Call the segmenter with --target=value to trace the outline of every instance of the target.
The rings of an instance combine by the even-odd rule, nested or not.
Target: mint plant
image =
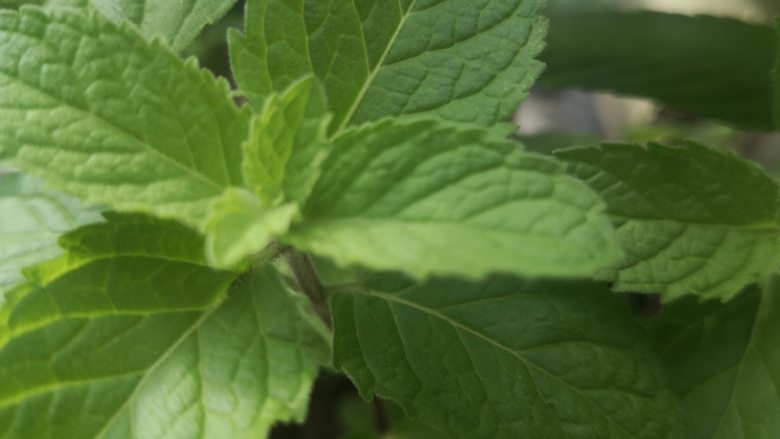
[[[702,51],[702,60],[679,59],[659,81],[635,69],[642,57],[661,62],[648,50],[628,59],[622,47],[596,46],[600,33],[588,34],[593,55],[568,41],[556,23],[583,24],[557,11],[544,19],[541,0],[247,0],[244,31],[230,30],[228,39],[234,86],[179,55],[203,28],[233,8],[234,0],[143,1],[91,0],[0,2],[0,158],[8,174],[0,176],[0,436],[11,438],[215,438],[268,437],[276,424],[305,422],[314,382],[322,372],[346,375],[366,400],[376,403],[377,438],[780,438],[780,314],[776,268],[780,257],[779,186],[766,171],[732,153],[689,142],[677,145],[614,143],[563,146],[552,156],[528,151],[513,138],[509,118],[540,74],[543,86],[572,85],[646,96],[671,106],[747,128],[777,129],[778,72],[770,73],[778,42],[770,28],[722,19],[592,11],[594,22],[615,22],[628,32],[666,20],[701,46],[708,34],[727,28],[733,54],[757,53],[760,59],[735,66]],[[699,81],[702,70],[694,64],[731,69],[703,92],[680,92],[663,79]],[[664,305],[660,316],[642,319],[629,308],[625,294],[659,295]],[[552,27],[550,48],[542,53],[549,23]],[[733,93],[739,100],[739,112],[727,101]]]

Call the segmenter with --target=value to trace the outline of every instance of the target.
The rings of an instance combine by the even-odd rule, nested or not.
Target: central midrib
[[[130,394],[125,400],[117,409],[114,415],[108,420],[104,426],[94,437],[98,438],[104,437],[123,412],[126,407],[134,400],[137,395],[139,390],[143,387],[147,380],[182,344],[194,333],[202,326],[202,324],[220,307],[214,306],[207,311],[199,318],[147,369]]]
[[[117,126],[99,114],[89,112],[43,90],[29,83],[18,77],[11,75],[4,71],[0,71],[0,74],[23,86],[60,104],[74,111],[82,114],[96,121],[110,130],[108,131],[113,131],[132,141],[136,145],[154,155],[169,163],[195,178],[202,181],[219,192],[221,192],[224,186],[222,182],[216,182],[210,178],[174,159],[153,147],[145,141]],[[229,175],[225,176],[229,179]]]
[[[411,1],[407,10],[403,11],[399,0],[399,8],[402,12],[398,25],[388,43],[382,55],[374,67],[369,73],[363,85],[351,107],[346,114],[344,119],[336,131],[337,132],[344,130],[350,123],[365,96],[382,67],[386,59],[389,54],[406,22],[411,15],[416,3],[416,0]]]
[[[593,405],[604,417],[608,422],[616,427],[628,437],[633,435],[614,420],[597,404],[593,401],[579,389],[564,381],[559,377],[521,356],[518,352],[478,331],[441,313],[434,309],[389,294],[363,289],[358,290],[349,290],[344,292],[350,294],[354,294],[368,296],[409,307],[437,318],[449,324],[455,328],[465,331],[483,340],[499,349],[508,353],[517,359],[526,366],[530,374],[532,369],[537,370],[548,376],[565,387],[570,389]],[[546,397],[537,386],[537,391],[542,398]]]

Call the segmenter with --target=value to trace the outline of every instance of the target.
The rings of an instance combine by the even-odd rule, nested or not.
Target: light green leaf
[[[76,200],[55,192],[43,190],[37,182],[21,173],[4,174],[0,173],[0,304],[4,292],[22,280],[21,268],[39,263],[57,256],[60,252],[56,239],[63,233],[79,225],[99,221],[100,217],[96,212],[84,209]]]
[[[439,429],[453,439],[582,438],[668,439],[685,437],[677,400],[668,388],[662,363],[652,351],[644,331],[632,319],[623,300],[597,284],[526,282],[511,278],[494,278],[482,283],[471,284],[453,280],[437,280],[414,286],[391,275],[373,279],[365,288],[346,289],[334,295],[332,302],[335,329],[334,362],[352,378],[366,398],[375,394],[401,403],[408,415]]]
[[[778,185],[756,165],[738,158],[734,154],[713,150],[691,142],[677,148],[651,144],[646,147],[616,144],[559,151],[556,155],[570,163],[571,173],[585,180],[606,202],[627,257],[615,273],[604,273],[607,278],[614,279],[617,291],[662,293],[667,301],[690,293],[706,298],[729,299],[744,286],[766,277],[776,264],[780,250],[780,227],[777,223]]]
[[[122,217],[69,234],[63,241],[67,251],[62,258],[36,269],[26,290],[17,290],[0,346],[0,436],[9,438],[130,437],[263,437],[275,421],[301,420],[306,410],[308,395],[319,362],[324,360],[329,348],[321,325],[312,319],[302,298],[290,292],[272,268],[237,279],[234,273],[215,271],[205,265],[200,237],[181,226],[142,218]]]
[[[749,24],[732,19],[702,16],[694,17],[653,12],[621,12],[601,10],[568,14],[554,9],[550,15],[550,29],[545,50],[540,58],[547,66],[539,81],[542,86],[602,90],[654,99],[662,105],[681,111],[725,122],[745,129],[772,130],[772,86],[769,75],[776,50],[776,40],[770,27]]]
[[[313,73],[325,86],[336,129],[388,116],[432,112],[444,118],[490,125],[507,118],[514,111],[542,68],[534,58],[542,48],[546,24],[538,15],[542,0],[475,1],[471,0],[333,0],[251,0],[247,3],[245,36],[233,31],[229,36],[233,69],[240,88],[258,107],[264,97],[303,76]]]
[[[190,63],[185,64],[174,54],[157,44],[148,45],[135,31],[125,26],[119,28],[95,14],[87,16],[65,9],[48,13],[32,8],[22,8],[20,12],[0,11],[0,159],[11,158],[13,164],[47,180],[51,185],[95,203],[104,203],[117,210],[147,212],[197,225],[202,221],[211,199],[231,185],[241,186],[241,144],[247,132],[248,111],[239,111],[230,97],[228,85]]]
[[[270,243],[272,238],[284,234],[289,229],[291,222],[299,217],[299,209],[297,204],[291,203],[273,207],[265,207],[255,196],[243,189],[230,189],[213,204],[205,227],[206,241],[206,253],[211,266],[229,268],[234,267],[248,256],[259,253]]]
[[[128,20],[134,23],[146,37],[159,36],[177,52],[182,50],[190,44],[206,25],[216,23],[235,4],[237,0],[185,0],[167,1],[145,0],[90,0],[90,5],[98,10],[114,21]]]
[[[772,439],[780,437],[780,364],[780,286],[776,280],[762,292],[760,288],[751,288],[727,304],[714,302],[698,303],[691,299],[686,299],[667,306],[661,318],[648,323],[656,338],[658,349],[668,366],[673,386],[682,399],[686,412],[691,439]]]
[[[143,0],[46,0],[26,1],[0,0],[0,7],[4,6],[17,8],[25,4],[41,5],[50,8],[74,7],[81,8],[90,7],[99,11],[114,22],[129,21],[135,25],[147,39],[160,38],[178,52],[187,47],[200,33],[204,27],[217,21],[235,4],[237,0],[187,0],[165,1]]]
[[[284,92],[270,96],[266,101],[260,113],[251,123],[249,138],[244,145],[244,156],[243,169],[247,186],[260,196],[266,205],[271,206],[283,201],[305,202],[320,175],[320,169],[332,146],[327,139],[327,131],[330,117],[326,116],[327,106],[323,93],[316,80],[310,77],[293,84]]]
[[[388,120],[348,130],[336,138],[334,150],[323,167],[323,173],[304,212],[304,220],[296,225],[282,239],[298,248],[331,258],[343,266],[355,264],[382,270],[400,270],[418,277],[440,274],[480,277],[492,272],[505,272],[531,275],[586,276],[617,263],[622,255],[600,200],[585,185],[568,175],[555,160],[521,152],[517,144],[474,127],[428,120],[410,119],[403,121]]]

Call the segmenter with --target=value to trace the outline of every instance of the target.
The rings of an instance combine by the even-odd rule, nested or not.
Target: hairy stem
[[[309,255],[308,254],[293,250],[286,254],[287,262],[301,291],[310,298],[316,311],[329,327],[331,325],[331,319],[326,300],[325,288]]]
[[[373,406],[377,431],[381,437],[388,433],[390,429],[390,425],[383,401],[376,397],[374,397],[373,402]]]

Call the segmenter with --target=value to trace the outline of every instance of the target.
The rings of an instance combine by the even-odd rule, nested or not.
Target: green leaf
[[[587,146],[596,144],[600,144],[602,140],[600,138],[573,132],[552,131],[533,134],[523,134],[516,137],[522,144],[529,151],[545,155],[552,155],[554,151],[575,146]]]
[[[248,111],[239,111],[230,97],[227,82],[215,79],[191,63],[184,63],[173,53],[157,44],[148,44],[128,26],[117,27],[96,14],[86,15],[64,9],[46,13],[34,8],[22,8],[20,12],[0,11],[0,159],[11,158],[13,164],[47,180],[51,185],[95,203],[104,203],[117,210],[147,212],[197,225],[203,218],[211,199],[221,194],[226,187],[243,183],[240,165],[241,145],[247,131]]]
[[[436,430],[430,428],[422,424],[412,421],[403,421],[394,425],[390,432],[385,437],[385,439],[447,439],[447,437],[443,435]]]
[[[586,181],[606,202],[627,257],[615,273],[605,273],[605,277],[616,280],[615,288],[619,291],[661,293],[669,300],[691,293],[706,298],[729,299],[744,286],[766,277],[776,264],[780,250],[780,227],[777,223],[778,185],[755,164],[742,160],[730,153],[718,151],[693,143],[676,148],[652,144],[646,146],[616,144],[559,151],[556,156],[570,163],[570,172]]]
[[[473,1],[463,0],[426,1],[422,0],[339,0],[324,2],[320,0],[251,0],[247,3],[245,36],[233,31],[229,36],[233,69],[238,85],[256,106],[274,90],[281,90],[298,78],[313,73],[325,86],[336,129],[388,116],[432,112],[444,118],[490,125],[507,118],[514,111],[542,68],[534,58],[542,48],[547,23],[537,16],[542,0]]]
[[[447,439],[447,436],[436,430],[418,421],[409,419],[403,411],[403,408],[395,404],[392,404],[387,401],[382,401],[382,405],[389,420],[390,427],[389,432],[385,435],[385,439]]]
[[[323,93],[315,79],[310,77],[293,84],[284,92],[270,96],[266,101],[260,113],[251,124],[249,137],[244,145],[244,156],[243,169],[247,186],[257,193],[265,204],[270,206],[283,201],[305,202],[320,175],[320,169],[331,148],[331,144],[327,141],[327,129],[331,118],[326,116],[327,106]]]
[[[2,175],[0,172],[0,303],[2,303],[3,292],[22,280],[21,268],[39,263],[57,256],[60,252],[56,239],[63,233],[83,224],[99,221],[100,217],[96,212],[84,209],[76,200],[55,192],[43,190],[37,182],[21,173],[13,173]]]
[[[592,90],[602,90],[654,99],[663,105],[673,109],[725,122],[744,129],[772,130],[772,86],[768,73],[772,68],[777,40],[769,27],[744,23],[733,19],[700,16],[694,17],[653,12],[632,13],[609,11],[596,11],[565,14],[554,10],[550,16],[550,29],[545,50],[540,58],[547,66],[538,84],[549,87],[575,87]]]
[[[134,23],[146,37],[158,36],[171,46],[174,51],[180,51],[190,44],[206,25],[213,24],[225,15],[236,2],[236,0],[188,0],[166,1],[144,0],[91,0],[90,5],[98,10],[114,21],[128,20]]]
[[[213,204],[204,229],[206,236],[206,253],[211,266],[227,268],[235,267],[248,256],[261,252],[274,238],[287,232],[293,220],[297,219],[299,215],[298,204],[290,203],[274,207],[265,207],[255,196],[243,189],[230,189]]]
[[[530,275],[586,276],[615,264],[622,255],[600,200],[583,184],[565,173],[562,167],[552,159],[521,152],[515,143],[476,127],[418,119],[401,121],[388,120],[348,130],[334,140],[335,148],[323,167],[323,173],[304,212],[304,220],[294,226],[282,239],[298,248],[331,258],[343,266],[355,264],[382,270],[400,270],[418,277],[439,274],[479,277],[492,272],[506,272]]]
[[[735,438],[768,439],[780,437],[780,353],[780,286],[776,279],[763,291],[759,288],[751,288],[727,304],[715,302],[697,303],[690,298],[666,306],[662,317],[649,323],[657,341],[657,347],[669,368],[674,389],[681,396],[687,415],[689,431],[692,439],[728,439]]]
[[[11,438],[120,437],[263,437],[274,421],[303,420],[308,394],[319,364],[329,350],[324,330],[306,310],[303,298],[290,292],[271,267],[238,280],[235,273],[216,271],[206,266],[202,253],[203,242],[195,233],[175,224],[134,217],[118,217],[105,224],[88,227],[66,236],[63,241],[67,251],[62,258],[30,272],[31,284],[24,290],[16,290],[0,346],[0,436]]]
[[[774,70],[772,72],[772,76],[774,84],[774,114],[775,128],[780,130],[780,43],[778,43],[778,48]],[[780,17],[776,21],[776,27],[778,34],[779,42],[780,40]]]
[[[225,15],[236,2],[236,0],[188,0],[166,1],[140,0],[44,0],[26,1],[0,0],[0,6],[16,8],[26,4],[33,4],[50,8],[74,7],[79,8],[91,7],[115,22],[127,21],[132,22],[147,39],[159,38],[166,43],[175,51],[179,52],[188,46],[200,33],[204,27],[217,21]]]
[[[4,8],[13,9],[18,8],[24,5],[40,5],[44,3],[44,0],[0,0],[0,8]]]
[[[651,350],[645,332],[634,322],[621,298],[610,293],[606,287],[591,284],[530,282],[504,277],[473,284],[452,280],[437,280],[422,284],[411,284],[391,275],[372,279],[366,287],[340,291],[332,300],[335,330],[333,361],[353,379],[366,399],[375,394],[399,402],[411,417],[435,427],[454,439],[578,438],[685,438],[677,400],[668,388],[662,363]]]

